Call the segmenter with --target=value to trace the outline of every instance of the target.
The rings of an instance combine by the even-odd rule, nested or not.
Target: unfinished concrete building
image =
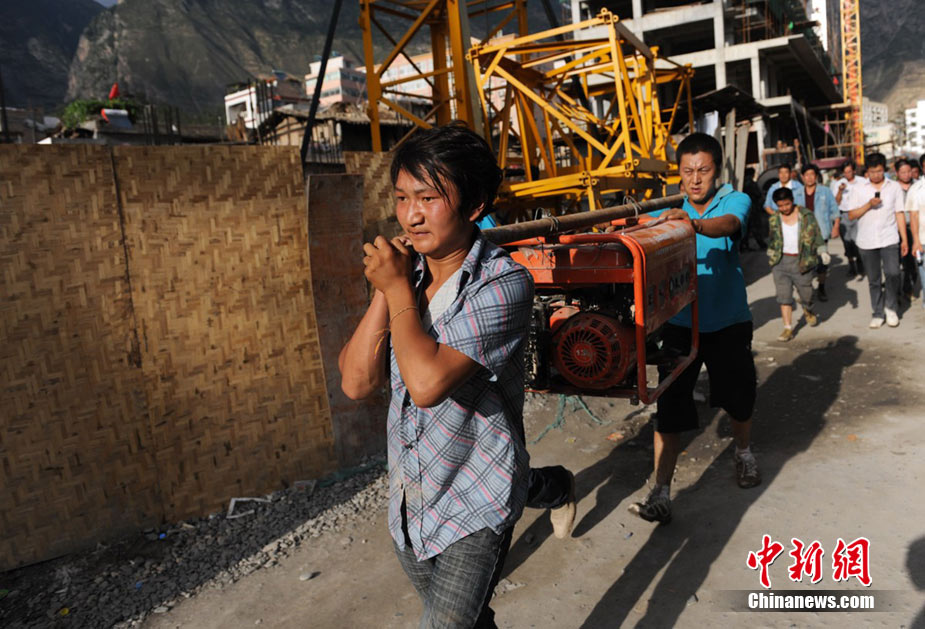
[[[837,51],[840,43],[822,40],[838,34],[838,0],[571,0],[573,22],[587,19],[606,9],[618,15],[630,29],[650,46],[658,46],[661,56],[670,56],[676,63],[693,65],[692,93],[697,96],[732,86],[764,107],[762,116],[755,118],[750,137],[749,163],[758,163],[762,170],[782,161],[803,161],[791,152],[796,139],[805,149],[802,159],[815,159],[814,147],[826,143],[825,109],[842,102],[840,71],[828,51]],[[581,37],[594,38],[600,36],[593,28],[581,32]],[[711,120],[701,119],[703,130],[710,132]],[[820,12],[828,18],[823,25],[818,19]],[[815,9],[817,20],[809,20]],[[744,94],[735,94],[740,101]]]

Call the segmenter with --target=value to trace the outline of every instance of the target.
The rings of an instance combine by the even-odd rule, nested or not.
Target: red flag
[[[118,84],[116,81],[112,86],[107,99],[112,100],[119,97],[119,89]]]

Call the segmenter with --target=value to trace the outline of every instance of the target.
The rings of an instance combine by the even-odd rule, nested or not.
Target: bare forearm
[[[385,355],[388,314],[387,304],[384,295],[377,290],[372,301],[356,330],[340,353],[338,363],[342,378],[341,387],[345,394],[352,399],[361,399],[370,395],[385,382]]]
[[[764,210],[767,215],[772,216],[776,213],[775,210],[768,206],[764,206]]]
[[[872,207],[869,202],[858,208],[850,210],[848,213],[848,217],[852,220],[857,220],[869,211]]]
[[[402,379],[415,403],[420,407],[432,406],[442,400],[446,392],[448,375],[447,364],[440,359],[440,345],[424,330],[420,314],[415,304],[414,293],[403,287],[386,294],[390,315],[391,342]]]
[[[737,217],[730,215],[706,219],[693,219],[692,224],[696,232],[705,236],[713,238],[719,238],[732,236],[741,230],[741,225]]]
[[[448,347],[440,345],[424,330],[419,312],[414,305],[414,295],[399,289],[386,295],[389,304],[391,336],[392,345],[402,379],[416,405],[420,407],[429,407],[438,404],[477,368],[477,363]]]

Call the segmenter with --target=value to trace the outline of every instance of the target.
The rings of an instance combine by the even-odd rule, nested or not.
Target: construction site
[[[823,172],[865,161],[858,0],[573,0],[560,6],[541,0],[360,0],[363,60],[335,62],[331,47],[343,0],[334,0],[324,49],[302,96],[300,79],[282,76],[236,86],[224,145],[0,145],[0,323],[3,372],[0,429],[0,625],[6,627],[416,627],[422,606],[395,559],[386,521],[386,389],[358,402],[342,392],[338,356],[365,313],[373,293],[361,265],[363,243],[403,233],[394,213],[390,153],[417,131],[460,121],[487,141],[505,175],[495,203],[497,227],[482,232],[529,271],[537,287],[529,343],[524,421],[532,468],[560,463],[575,471],[578,519],[568,539],[554,539],[547,511],[528,508],[518,523],[493,604],[501,627],[872,626],[925,626],[921,599],[925,584],[925,508],[908,494],[922,473],[924,439],[914,428],[925,398],[925,386],[907,361],[925,350],[925,315],[909,306],[900,332],[868,333],[864,285],[839,279],[820,309],[823,326],[802,329],[797,343],[774,344],[775,288],[765,252],[743,252],[741,261],[755,332],[752,346],[758,379],[755,444],[765,472],[762,486],[745,492],[734,487],[730,421],[708,403],[705,370],[694,391],[702,426],[684,437],[674,487],[677,522],[658,527],[627,514],[651,475],[654,404],[670,382],[658,383],[657,366],[677,377],[697,355],[663,357],[654,347],[661,327],[684,308],[698,308],[696,234],[683,220],[638,226],[640,215],[684,204],[676,147],[690,132],[707,132],[724,147],[717,181],[743,192],[750,168],[762,192],[776,181],[779,164],[816,164]],[[766,592],[747,558],[761,549],[763,535],[785,542],[818,540],[825,548],[825,576],[811,582],[787,573],[786,554],[771,569],[775,593],[846,597],[830,610],[753,606],[748,593]],[[869,539],[872,585],[831,573],[835,543]],[[329,65],[358,85],[363,76],[365,97],[320,109]],[[527,4],[542,4],[549,28],[531,28]],[[841,241],[830,241],[835,276],[845,259]]]

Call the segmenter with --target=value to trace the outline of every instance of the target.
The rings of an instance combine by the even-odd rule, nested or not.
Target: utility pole
[[[7,116],[7,111],[5,101],[5,95],[2,77],[2,69],[0,69],[0,124],[2,124],[3,142],[8,143],[11,141]]]

